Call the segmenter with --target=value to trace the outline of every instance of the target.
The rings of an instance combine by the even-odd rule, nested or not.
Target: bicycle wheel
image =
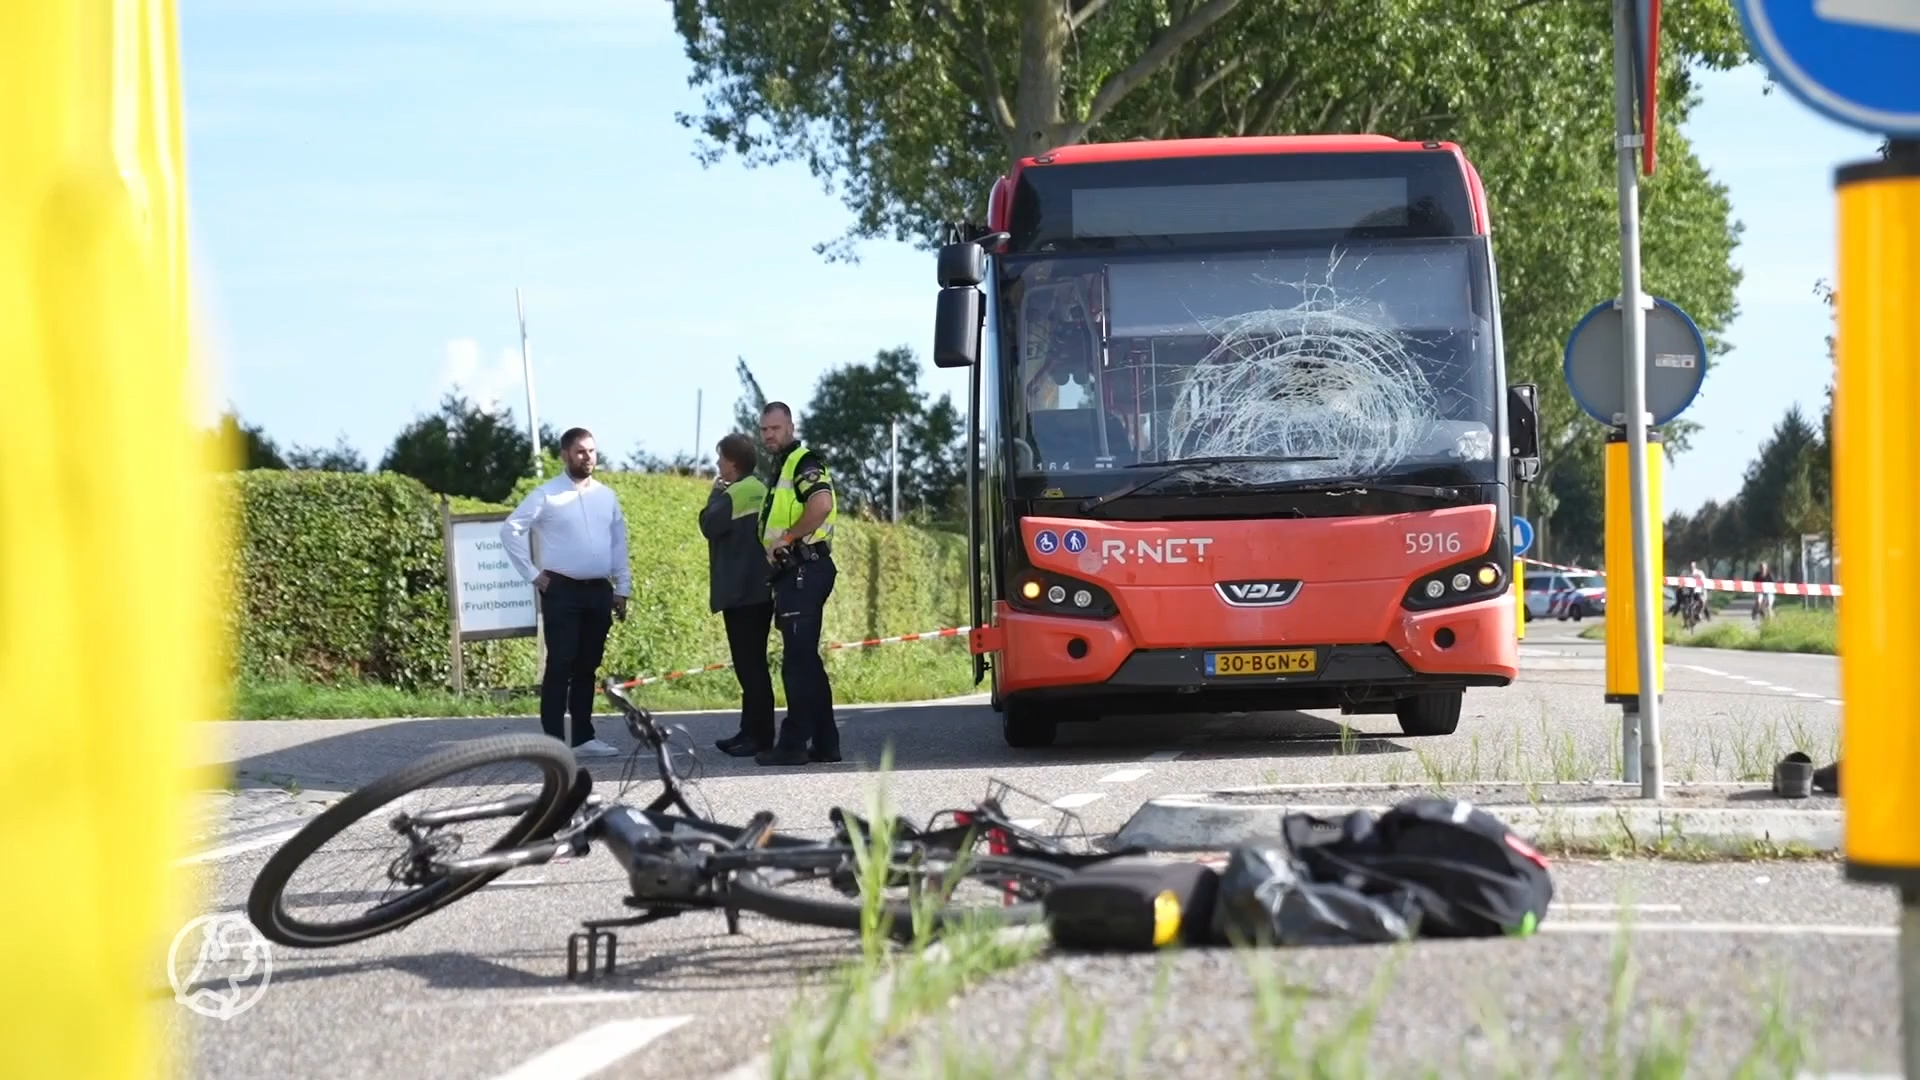
[[[498,839],[480,850],[499,851],[550,835],[562,825],[577,767],[573,752],[558,740],[542,735],[507,733],[436,751],[355,791],[311,820],[271,856],[255,879],[248,898],[248,919],[270,941],[295,948],[321,948],[341,945],[389,932],[467,895],[499,876],[503,870],[411,883],[400,881],[401,872],[425,857],[443,858],[463,845],[463,836],[450,830],[507,818],[512,819]],[[318,857],[325,843],[365,822],[374,841],[384,840],[388,854],[374,862],[388,889],[404,886],[399,896],[381,896],[364,914],[335,923],[316,922],[289,912],[288,901],[347,896],[376,889],[299,891],[288,888],[297,870],[333,866],[338,860]],[[392,824],[399,808],[377,821],[372,817],[385,806],[408,797],[434,794],[438,790],[452,796],[452,808],[468,811],[460,819],[423,837],[402,835]],[[507,801],[474,797],[478,785],[448,781],[453,776],[471,770],[503,765],[520,767],[521,779],[506,786],[521,789]],[[537,780],[540,792],[529,801],[523,790]]]
[[[1013,926],[1036,924],[1044,919],[1044,899],[1053,886],[1071,877],[1073,870],[1037,860],[1005,856],[977,856],[969,859],[949,893],[949,901],[930,910],[936,933],[957,925],[978,924]],[[730,889],[738,907],[773,919],[824,928],[857,932],[862,931],[863,903],[859,895],[847,896],[831,889],[826,874],[784,871],[775,855],[768,866],[742,871],[733,877]],[[881,899],[880,907],[894,937],[907,940],[914,936],[914,904],[911,899]],[[987,886],[979,900],[956,900],[952,897],[968,885]],[[920,879],[929,876],[925,870],[896,867],[894,878]],[[931,869],[944,877],[953,864],[944,860],[932,864]]]

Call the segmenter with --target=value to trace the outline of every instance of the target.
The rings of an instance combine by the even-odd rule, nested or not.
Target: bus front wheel
[[[1419,695],[1398,699],[1395,710],[1402,732],[1409,736],[1442,736],[1454,733],[1457,729],[1463,702],[1463,691],[1452,691]]]
[[[1055,742],[1057,731],[1057,718],[1041,704],[1013,698],[1004,701],[1002,715],[1003,736],[1008,746],[1018,748],[1034,748],[1050,746]]]

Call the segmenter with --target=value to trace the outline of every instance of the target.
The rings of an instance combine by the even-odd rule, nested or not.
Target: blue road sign
[[[1041,554],[1051,554],[1057,549],[1059,541],[1055,533],[1049,530],[1042,530],[1035,537],[1035,547]]]
[[[1920,137],[1920,6],[1895,0],[1735,0],[1748,41],[1774,78],[1806,105],[1837,122],[1877,134]]]
[[[1516,516],[1512,519],[1513,527],[1513,536],[1512,540],[1513,552],[1516,557],[1523,555],[1530,549],[1534,538],[1534,530],[1529,521],[1523,517]]]
[[[1079,529],[1071,529],[1065,533],[1064,543],[1067,550],[1071,553],[1080,553],[1085,549],[1087,541],[1086,533]]]

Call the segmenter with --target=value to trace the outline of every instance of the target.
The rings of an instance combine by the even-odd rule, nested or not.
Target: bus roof
[[[1449,142],[1426,142],[1399,140],[1382,134],[1256,136],[1152,140],[1081,144],[1062,147],[1018,161],[1015,172],[1033,165],[1064,164],[1242,154],[1289,154],[1293,153],[1444,150],[1459,154],[1458,146]]]
[[[1007,201],[1021,170],[1048,166],[1233,155],[1445,151],[1456,157],[1467,178],[1473,211],[1475,232],[1483,235],[1491,231],[1485,193],[1477,172],[1456,142],[1403,140],[1380,134],[1322,134],[1310,135],[1246,136],[1088,143],[1065,146],[1017,160],[1013,168],[995,183],[989,202],[989,218],[994,228],[1005,229],[1003,217]]]

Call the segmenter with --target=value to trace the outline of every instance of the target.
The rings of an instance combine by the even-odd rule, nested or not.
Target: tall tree
[[[1812,495],[1811,481],[1812,461],[1818,449],[1818,436],[1797,404],[1789,407],[1747,469],[1741,493],[1747,537],[1762,544],[1778,545],[1791,542],[1797,547],[1798,537],[1807,532],[1820,531],[1821,523]]]
[[[911,349],[905,345],[879,351],[871,363],[849,363],[822,375],[806,410],[802,431],[807,443],[827,458],[843,504],[883,518],[890,514],[893,423],[899,423],[899,470],[902,513],[912,510],[938,514],[948,509],[954,486],[964,473],[958,414],[946,394],[929,407],[918,385],[919,365]]]
[[[736,357],[736,373],[741,385],[741,393],[734,404],[734,418],[735,430],[757,440],[758,436],[760,415],[767,399],[744,357]]]
[[[297,470],[343,472],[367,472],[367,463],[363,455],[347,441],[345,434],[340,434],[331,448],[297,445],[287,454],[288,467]]]
[[[447,394],[437,412],[419,416],[396,436],[379,468],[411,476],[435,492],[498,502],[508,498],[518,480],[533,474],[530,443],[524,430],[515,421],[510,408],[492,412],[468,401],[463,395]],[[558,454],[558,437],[547,424],[540,427],[543,449]]]

